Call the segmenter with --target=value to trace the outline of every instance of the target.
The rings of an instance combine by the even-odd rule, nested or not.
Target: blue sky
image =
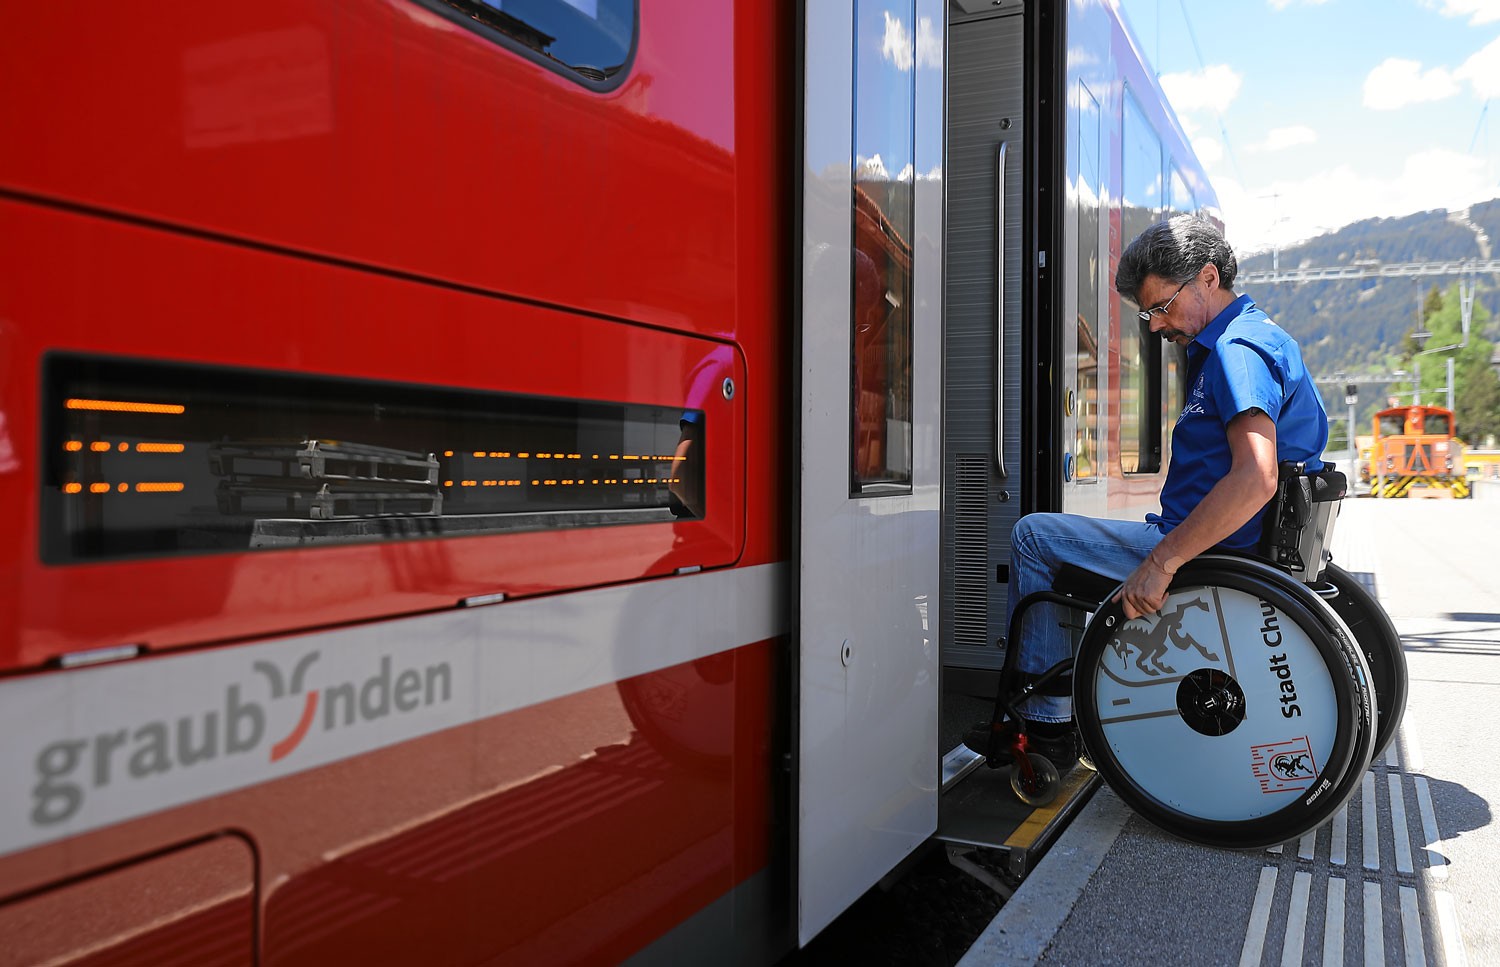
[[[1453,209],[1500,196],[1500,0],[1118,0],[1218,191],[1228,236],[1241,252],[1262,251],[1336,229],[1359,219],[1441,208]]]

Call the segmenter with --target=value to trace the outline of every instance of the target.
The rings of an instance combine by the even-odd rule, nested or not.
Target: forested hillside
[[[1308,366],[1318,373],[1340,370],[1363,372],[1384,371],[1390,355],[1398,350],[1404,336],[1415,327],[1427,294],[1434,284],[1445,290],[1458,280],[1452,278],[1376,279],[1298,283],[1259,283],[1243,288],[1301,343]],[[1499,199],[1471,209],[1469,224],[1451,218],[1445,210],[1425,212],[1399,218],[1365,220],[1279,252],[1280,267],[1348,265],[1367,258],[1387,263],[1500,257],[1500,207]],[[1478,298],[1490,309],[1490,319],[1497,317],[1500,280],[1492,276],[1481,281]],[[1274,255],[1267,253],[1243,259],[1241,272],[1270,270]],[[1481,252],[1481,238],[1475,227],[1487,235],[1490,253]]]
[[[1299,341],[1308,367],[1316,374],[1388,375],[1397,369],[1411,368],[1414,344],[1406,338],[1421,323],[1436,333],[1426,349],[1446,344],[1436,330],[1458,342],[1457,277],[1425,277],[1291,283],[1255,283],[1236,286],[1250,295]],[[1242,259],[1241,273],[1269,270],[1276,256],[1281,268],[1348,265],[1365,259],[1389,263],[1500,258],[1500,198],[1462,212],[1430,211],[1397,218],[1368,219],[1286,249]],[[1478,379],[1475,357],[1500,339],[1500,275],[1479,278],[1472,337],[1478,342],[1458,362]],[[1439,402],[1445,376],[1441,354],[1422,359],[1424,402]],[[1387,391],[1398,393],[1412,387],[1397,385],[1360,394],[1361,415],[1372,411]],[[1500,419],[1469,413],[1469,433],[1496,433]],[[1342,413],[1342,388],[1327,387],[1331,413]],[[1433,326],[1433,313],[1441,313],[1443,325]],[[1459,375],[1460,392],[1471,376]],[[1226,228],[1233,242],[1233,225]]]

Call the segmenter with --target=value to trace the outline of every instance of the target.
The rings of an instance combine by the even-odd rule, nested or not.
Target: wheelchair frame
[[[1345,572],[1336,568],[1327,582],[1323,579],[1331,558],[1327,551],[1340,501],[1348,491],[1344,475],[1331,465],[1309,475],[1303,463],[1283,462],[1278,469],[1277,492],[1268,505],[1256,553],[1213,551],[1183,567],[1184,583],[1201,584],[1200,573],[1223,561],[1229,569],[1254,570],[1252,577],[1279,589],[1294,607],[1300,607],[1311,628],[1299,624],[1304,633],[1325,635],[1329,641],[1314,641],[1331,668],[1347,661],[1360,707],[1341,712],[1354,718],[1353,733],[1333,757],[1348,764],[1336,769],[1336,787],[1312,814],[1317,825],[1350,795],[1373,757],[1381,754],[1393,735],[1406,701],[1406,673],[1399,638],[1377,601]],[[1073,565],[1064,565],[1050,590],[1034,592],[1019,600],[1013,613],[986,746],[982,751],[991,765],[1000,765],[1007,751],[1015,766],[1011,785],[1021,799],[1039,805],[1054,798],[1060,783],[1054,766],[1030,748],[1026,720],[1018,710],[1035,694],[1074,694],[1076,657],[1063,660],[1039,675],[1019,672],[1015,647],[1027,610],[1045,602],[1091,615],[1082,627],[1084,643],[1100,620],[1112,627],[1124,617],[1111,601],[1120,586],[1117,581]],[[1263,832],[1244,842],[1226,842],[1217,827],[1200,828],[1189,817],[1173,821],[1168,831],[1216,845],[1257,846],[1292,838],[1306,831],[1273,823],[1270,841]],[[1075,720],[1081,731],[1102,735],[1100,729],[1083,729],[1084,696],[1075,695]],[[1356,618],[1365,634],[1357,637],[1341,618]],[[1141,812],[1140,796],[1116,789]],[[1371,666],[1382,669],[1378,678],[1370,673]],[[1166,826],[1148,811],[1147,818]]]

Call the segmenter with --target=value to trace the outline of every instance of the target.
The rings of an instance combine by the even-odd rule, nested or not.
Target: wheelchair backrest
[[[1277,492],[1267,506],[1258,553],[1304,583],[1313,583],[1321,578],[1340,502],[1347,492],[1347,482],[1344,474],[1327,463],[1321,471],[1308,473],[1303,462],[1284,461],[1279,464]]]

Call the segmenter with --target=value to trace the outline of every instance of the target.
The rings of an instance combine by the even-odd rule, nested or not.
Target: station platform
[[[1328,823],[1298,840],[1254,852],[1217,849],[1183,841],[1146,822],[1101,783],[962,959],[961,966],[1047,964],[1237,965],[1460,964],[1500,962],[1500,835],[1492,828],[1490,804],[1500,792],[1493,742],[1500,677],[1500,595],[1490,560],[1500,542],[1500,517],[1480,501],[1345,501],[1336,532],[1334,559],[1375,591],[1401,633],[1411,673],[1411,695],[1401,731],[1363,777],[1360,790]]]

